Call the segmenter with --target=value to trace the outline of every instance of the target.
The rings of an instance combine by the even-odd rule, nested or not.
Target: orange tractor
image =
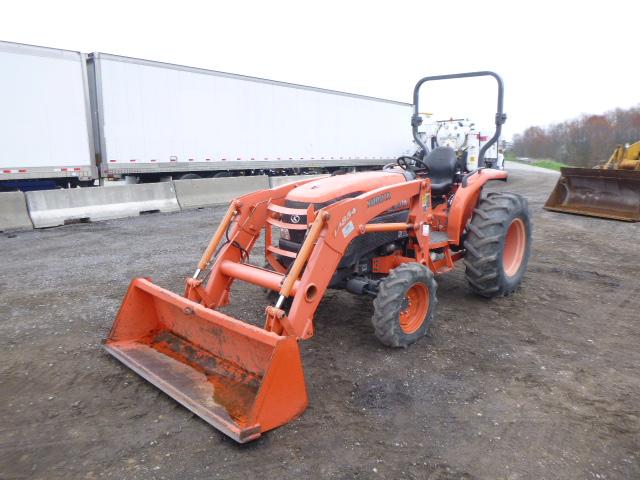
[[[498,82],[498,104],[495,135],[479,154],[481,166],[484,152],[498,139],[505,116],[502,111],[503,86],[500,78],[491,71],[422,78],[414,89],[413,136],[423,153],[403,158],[379,171],[339,175],[302,181],[245,195],[233,200],[181,296],[166,290],[143,278],[133,279],[104,347],[108,352],[196,414],[238,442],[248,442],[302,414],[308,403],[298,343],[314,334],[314,315],[328,287],[373,297],[374,313],[372,320],[376,336],[389,347],[406,347],[424,336],[434,316],[437,301],[435,275],[452,270],[456,261],[464,259],[466,276],[473,291],[485,297],[507,296],[518,287],[524,274],[530,251],[531,227],[526,199],[511,193],[490,193],[481,197],[483,186],[491,180],[506,180],[507,172],[489,169],[466,171],[464,160],[446,146],[428,150],[417,131],[421,121],[418,109],[420,87],[427,81],[489,75]],[[237,279],[277,292],[277,300],[266,308],[262,329],[218,311],[231,301],[231,287]],[[249,263],[249,254],[264,231],[266,268]]]

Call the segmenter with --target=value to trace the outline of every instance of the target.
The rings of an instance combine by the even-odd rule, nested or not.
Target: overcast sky
[[[617,107],[628,107],[640,103],[640,72],[637,22],[640,17],[640,2],[609,0],[605,2],[520,1],[347,1],[174,1],[46,1],[16,0],[4,2],[0,22],[0,39],[87,52],[98,51],[230,72],[410,102],[413,85],[421,76],[484,69],[496,70],[505,80],[508,136],[534,124],[543,125],[588,113],[599,113]],[[481,125],[491,124],[495,110],[495,88],[491,82],[462,80],[454,84],[425,87],[421,111],[434,112],[438,118],[468,116]]]

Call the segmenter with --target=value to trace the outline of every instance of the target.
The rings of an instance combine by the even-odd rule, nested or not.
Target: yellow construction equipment
[[[625,221],[640,221],[640,141],[630,145],[617,147],[612,154],[607,162],[594,168],[562,168],[559,180],[544,206],[546,210],[607,218]]]

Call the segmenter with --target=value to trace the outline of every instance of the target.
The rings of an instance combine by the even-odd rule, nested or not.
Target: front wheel
[[[436,291],[437,286],[432,272],[426,267],[417,263],[405,263],[392,270],[385,279],[380,282],[377,295],[373,303],[374,311],[372,322],[377,338],[385,345],[392,347],[406,347],[425,335],[434,315],[437,302]]]
[[[465,263],[467,281],[475,293],[488,298],[508,295],[517,289],[521,282],[527,267],[531,246],[531,221],[527,201],[524,197],[512,193],[492,192],[482,199],[475,210],[468,228],[464,246],[466,250]]]

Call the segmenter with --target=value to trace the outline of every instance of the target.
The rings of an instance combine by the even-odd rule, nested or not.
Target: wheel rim
[[[403,332],[407,334],[411,334],[415,332],[420,328],[424,321],[429,307],[429,295],[427,287],[421,283],[414,283],[407,291],[403,300],[402,309],[400,313],[400,326]]]
[[[514,276],[520,269],[524,255],[526,244],[525,224],[520,218],[516,218],[510,223],[505,239],[503,253],[503,269],[506,275],[510,277]]]

